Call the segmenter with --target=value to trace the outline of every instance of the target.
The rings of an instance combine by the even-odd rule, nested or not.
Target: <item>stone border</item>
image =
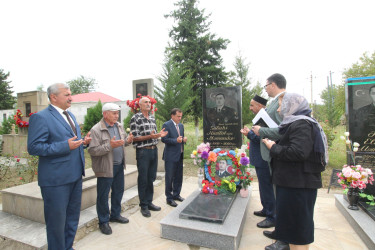
[[[250,186],[249,190],[249,194],[247,198],[243,198],[238,194],[223,224],[219,224],[199,221],[195,220],[180,219],[179,214],[200,192],[197,190],[192,193],[186,200],[177,206],[174,210],[161,220],[161,237],[189,244],[211,248],[218,249],[238,249],[242,234],[243,228],[246,218],[247,210],[251,195],[252,188]]]
[[[341,213],[347,220],[354,230],[363,241],[369,249],[375,249],[375,221],[365,212],[361,209],[356,211],[348,209],[349,203],[344,199],[342,194],[335,194],[335,204],[338,209]]]

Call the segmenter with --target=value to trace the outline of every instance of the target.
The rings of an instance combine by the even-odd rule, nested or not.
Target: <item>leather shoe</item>
[[[118,218],[110,218],[110,222],[116,222],[124,224],[128,223],[129,221],[128,219],[120,215]]]
[[[106,223],[99,224],[99,228],[102,233],[108,235],[112,234],[112,230],[111,227],[110,227],[108,222]]]
[[[167,200],[167,204],[173,207],[177,207],[177,203],[173,200]]]
[[[269,231],[265,230],[264,232],[263,230],[263,235],[266,236],[266,237],[271,239],[276,240],[275,233],[275,231]]]
[[[275,223],[267,219],[264,219],[264,220],[258,223],[257,222],[257,227],[262,228],[267,228],[274,227],[275,225]]]
[[[281,241],[276,241],[276,242],[270,245],[265,247],[265,250],[288,250],[290,249],[289,244]]]
[[[151,202],[148,206],[148,209],[152,211],[160,211],[161,209],[161,207],[157,206],[152,203]]]
[[[266,214],[261,210],[259,211],[254,211],[254,215],[261,217],[266,217]]]
[[[151,214],[148,208],[141,208],[141,214],[145,217],[150,217],[151,215]]]
[[[184,201],[184,200],[185,199],[180,196],[176,196],[178,197],[174,197],[173,200],[176,200],[181,202]]]

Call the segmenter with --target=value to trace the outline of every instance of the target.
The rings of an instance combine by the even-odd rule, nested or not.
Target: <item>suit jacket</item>
[[[165,143],[165,146],[163,154],[163,160],[167,161],[171,161],[175,162],[180,160],[181,152],[181,144],[182,146],[182,151],[184,148],[184,143],[179,143],[177,142],[178,134],[177,128],[175,126],[173,121],[169,120],[163,124],[163,128],[165,128],[165,131],[168,131],[168,133],[165,137],[161,138],[162,142]],[[180,135],[184,137],[184,128],[183,124],[180,123],[178,124],[180,132]]]
[[[71,151],[67,140],[75,136],[70,126],[57,110],[53,106],[49,105],[46,109],[32,115],[29,120],[28,139],[27,149],[30,155],[35,155],[39,156],[38,175],[38,182],[39,186],[56,186],[63,185],[77,181],[84,175],[84,150],[82,145]],[[77,131],[77,140],[81,139],[81,133],[80,128],[73,114],[68,111],[68,112],[74,123]]]
[[[279,97],[276,97],[270,104],[267,108],[266,111],[269,116],[273,119],[276,124],[280,124],[282,120],[277,110],[279,106],[278,99],[279,101]],[[268,128],[262,127],[259,131],[260,139],[267,138],[272,140],[276,140],[280,138],[280,135],[278,131],[278,128]],[[260,144],[261,157],[262,155],[263,160],[270,162],[271,158],[268,149],[262,141]]]

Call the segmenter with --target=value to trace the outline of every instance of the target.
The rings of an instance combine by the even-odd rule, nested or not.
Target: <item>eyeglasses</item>
[[[271,85],[273,83],[269,83],[267,84],[262,88],[266,89],[268,85]]]

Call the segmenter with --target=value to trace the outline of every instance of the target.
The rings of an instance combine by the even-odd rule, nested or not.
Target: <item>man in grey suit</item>
[[[269,97],[273,98],[272,102],[267,106],[266,111],[268,115],[272,118],[275,123],[280,124],[282,120],[277,110],[279,107],[279,96],[286,91],[286,80],[284,76],[278,73],[276,73],[268,77],[266,85],[264,87]],[[252,127],[252,129],[256,135],[260,136],[260,141],[265,138],[276,140],[280,138],[278,128],[273,128],[261,127],[257,125]],[[267,161],[271,171],[270,163],[271,159],[269,151],[263,142],[260,146],[261,155],[263,160]],[[278,240],[276,242],[265,248],[267,249],[289,249],[288,244]],[[263,228],[267,228],[274,227],[274,223],[267,220],[267,218],[257,224],[258,227]],[[268,237],[274,239],[273,232],[271,231],[264,231],[263,234]],[[254,212],[255,215],[260,214],[260,212]]]

